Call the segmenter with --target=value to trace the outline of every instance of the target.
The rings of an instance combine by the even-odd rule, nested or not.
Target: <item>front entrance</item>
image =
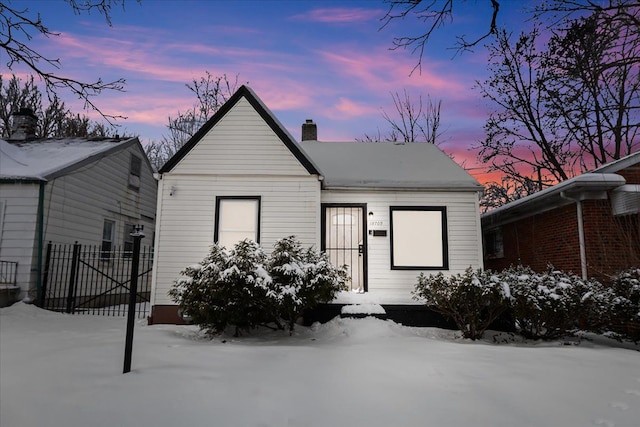
[[[348,286],[350,291],[359,292],[367,292],[367,247],[365,214],[366,204],[322,204],[322,235],[321,248],[329,257],[332,264],[337,266],[346,265],[350,279]]]

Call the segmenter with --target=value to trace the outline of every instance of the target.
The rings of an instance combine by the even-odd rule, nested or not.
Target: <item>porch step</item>
[[[340,317],[343,318],[359,318],[374,317],[379,319],[386,320],[387,318],[387,313],[381,305],[377,304],[355,304],[353,305],[346,305],[341,308]]]

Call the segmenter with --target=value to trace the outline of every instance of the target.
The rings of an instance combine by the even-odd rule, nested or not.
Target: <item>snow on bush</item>
[[[496,275],[488,271],[474,270],[470,267],[462,274],[457,274],[446,277],[441,273],[428,276],[421,272],[413,293],[414,299],[424,302],[431,309],[452,319],[465,337],[474,340],[481,338],[484,332],[508,307],[510,292],[509,287]]]
[[[570,331],[578,327],[578,323],[588,323],[590,307],[583,298],[587,293],[600,285],[596,282],[584,281],[578,276],[549,268],[546,273],[537,273],[527,267],[520,266],[503,270],[500,274],[503,280],[509,283],[512,296],[510,306],[517,330],[525,337],[533,339],[554,339],[565,335]]]
[[[260,325],[283,330],[283,319],[291,332],[299,318],[305,310],[334,299],[337,293],[345,288],[347,273],[345,268],[331,265],[326,255],[318,253],[312,249],[303,249],[295,237],[291,236],[277,242],[271,255],[267,257],[257,243],[247,240],[237,243],[229,255],[215,243],[201,264],[185,268],[169,292],[170,297],[179,304],[180,310],[188,316],[192,322],[211,334],[218,333],[233,325],[236,335],[243,331],[247,332]]]
[[[321,303],[327,303],[334,299],[339,291],[346,289],[347,271],[345,267],[336,267],[331,264],[326,254],[316,252],[311,248],[303,249],[294,236],[289,236],[276,242],[273,251],[270,256],[267,267],[272,279],[273,288],[277,302],[279,316],[287,322],[290,331],[292,331],[296,322],[302,315],[305,310],[312,308]]]
[[[606,294],[606,298],[602,298],[608,303],[607,312],[609,324],[609,331],[617,338],[627,338],[636,342],[640,342],[640,268],[630,268],[620,273],[615,277],[611,286]]]
[[[573,274],[556,270],[551,267],[544,273],[537,273],[527,267],[519,266],[509,268],[497,273],[466,270],[465,274],[446,277],[441,273],[429,276],[420,275],[414,291],[414,298],[422,301],[433,310],[453,319],[465,337],[475,339],[481,337],[484,329],[504,311],[508,310],[515,324],[516,329],[524,338],[549,340],[568,335],[577,330],[604,333],[614,338],[640,341],[640,269],[634,267],[617,275],[610,286],[606,286],[595,280],[584,280]]]

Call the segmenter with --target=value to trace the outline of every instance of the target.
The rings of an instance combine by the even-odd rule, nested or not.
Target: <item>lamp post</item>
[[[134,327],[135,323],[135,311],[137,296],[137,287],[139,263],[140,251],[140,241],[145,236],[142,231],[144,226],[139,224],[134,226],[134,231],[130,235],[133,239],[133,249],[130,282],[130,293],[128,309],[128,314],[126,336],[123,374],[131,371],[131,363]]]

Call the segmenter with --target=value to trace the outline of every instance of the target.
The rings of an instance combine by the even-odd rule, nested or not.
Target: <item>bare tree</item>
[[[35,136],[42,138],[53,137],[107,137],[113,128],[91,120],[86,115],[73,114],[54,93],[44,105],[42,93],[34,81],[34,77],[30,76],[24,83],[14,75],[6,82],[0,74],[0,137],[7,138],[11,136],[11,115],[23,108],[30,108],[38,117],[38,123]]]
[[[52,68],[58,70],[63,67],[60,59],[32,48],[31,41],[35,35],[39,34],[49,37],[56,37],[60,34],[50,30],[43,21],[39,13],[32,13],[28,7],[12,7],[10,1],[2,0],[0,4],[0,47],[6,54],[6,67],[11,70],[18,65],[24,65],[30,70],[32,74],[40,78],[44,83],[47,95],[51,98],[60,91],[68,91],[84,101],[86,109],[93,109],[110,123],[114,120],[124,117],[105,113],[94,103],[93,98],[105,90],[123,91],[125,80],[121,79],[109,82],[99,79],[93,82],[85,82],[48,70]],[[126,0],[66,0],[76,14],[98,12],[104,16],[108,25],[111,25],[111,11],[114,6],[124,6]]]
[[[417,35],[397,37],[393,39],[393,49],[404,48],[411,48],[413,53],[418,53],[418,61],[412,72],[421,69],[423,56],[428,43],[434,33],[452,22],[454,17],[454,0],[384,0],[389,4],[389,8],[382,19],[383,23],[381,29],[387,27],[392,21],[413,18],[425,23],[425,31]],[[490,17],[486,32],[470,39],[465,35],[456,36],[455,48],[459,51],[470,50],[487,38],[497,33],[498,28],[497,21],[500,5],[497,0],[486,0],[490,8]],[[457,0],[458,3],[466,0]]]
[[[602,14],[598,13],[566,23],[566,29],[555,31],[545,49],[538,49],[538,32],[524,33],[513,43],[505,31],[499,32],[495,42],[489,46],[491,77],[478,85],[484,97],[490,100],[495,107],[485,126],[487,138],[478,147],[481,162],[489,164],[492,171],[499,171],[519,183],[537,178],[526,173],[528,169],[534,171],[541,185],[551,185],[584,171],[628,154],[640,147],[640,75],[639,64],[640,38],[638,33],[615,18],[612,12]]]
[[[393,22],[414,19],[424,23],[424,30],[418,34],[395,37],[392,42],[392,49],[405,48],[411,48],[413,53],[418,55],[418,62],[411,72],[421,69],[423,56],[430,40],[435,33],[453,22],[455,15],[454,6],[467,2],[467,0],[384,0],[389,6],[385,15],[381,19],[382,23],[381,30],[388,26]],[[640,24],[636,11],[640,5],[640,0],[544,0],[530,8],[523,3],[523,11],[529,12],[533,22],[541,23],[545,22],[548,29],[554,29],[568,21],[577,17],[589,15],[598,12],[613,15],[615,19],[628,26],[638,28]],[[484,30],[477,35],[469,36],[463,34],[455,36],[457,41],[451,46],[457,53],[472,50],[483,42],[497,35],[499,29],[498,20],[501,0],[481,0],[486,6],[482,11],[486,17],[486,25]]]
[[[482,198],[479,202],[481,213],[483,213],[524,197],[540,190],[539,183],[529,179],[522,182],[518,182],[506,177],[499,182],[491,182],[486,184]]]
[[[386,134],[382,134],[378,128],[377,134],[365,134],[363,138],[357,140],[363,142],[384,142],[382,141],[423,142],[437,144],[442,134],[440,130],[440,117],[441,101],[434,102],[428,95],[425,106],[422,95],[418,95],[418,101],[413,101],[408,93],[405,89],[402,95],[397,92],[391,94],[394,104],[396,114],[390,115],[383,109],[382,116],[390,127],[390,129]]]
[[[624,19],[617,18],[616,13],[611,11],[604,12],[598,11],[589,16],[571,21],[563,35],[551,37],[549,51],[555,73],[554,79],[550,80],[548,89],[551,113],[559,116],[567,131],[567,143],[575,142],[580,153],[580,166],[582,170],[598,166],[625,155],[640,147],[639,131],[640,126],[640,39],[638,28],[627,25],[631,11],[623,11]]]
[[[229,98],[238,89],[238,75],[231,81],[226,74],[214,77],[207,70],[205,75],[198,80],[194,79],[191,83],[185,85],[195,96],[197,101],[190,110],[178,113],[176,117],[169,117],[167,126],[169,134],[162,137],[161,141],[152,141],[146,145],[145,150],[151,163],[157,170],[183,146]]]

